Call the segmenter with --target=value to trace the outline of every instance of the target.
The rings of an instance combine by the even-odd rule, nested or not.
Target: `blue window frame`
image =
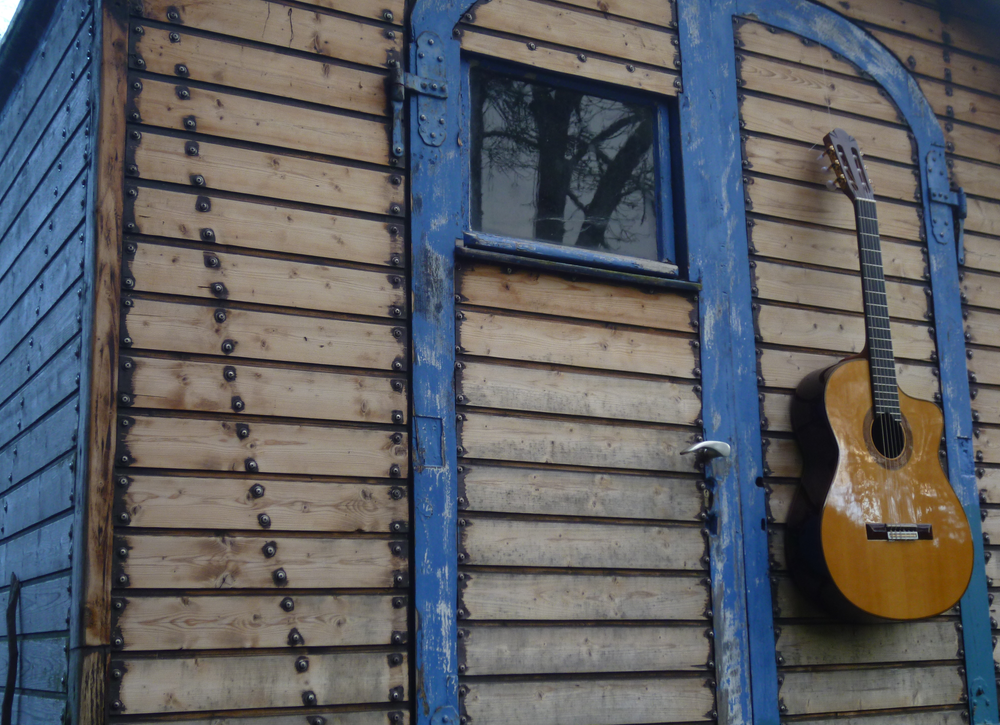
[[[517,256],[529,264],[533,261],[548,261],[551,269],[591,270],[596,276],[610,276],[607,271],[635,275],[636,283],[652,277],[675,281],[684,274],[683,239],[675,212],[680,185],[675,180],[678,152],[675,146],[676,107],[669,99],[596,82],[564,77],[486,58],[465,56],[462,61],[461,127],[468,142],[461,145],[466,213],[462,245],[466,251]],[[642,220],[651,237],[643,250],[633,253],[620,249],[601,249],[532,238],[530,222],[514,219],[503,230],[483,221],[483,208],[491,206],[484,190],[482,161],[474,157],[480,154],[483,124],[478,111],[472,111],[476,73],[508,80],[523,87],[546,87],[620,108],[635,109],[637,115],[647,113],[653,136],[648,153],[650,170],[648,208],[641,212],[653,218]],[[584,202],[569,192],[566,205],[573,213],[567,215],[566,226],[578,230],[588,222],[581,218]],[[510,192],[506,199],[492,201],[495,209],[510,201]],[[522,189],[518,205],[531,201]],[[581,135],[566,145],[588,143]],[[536,185],[537,180],[529,176],[526,185]],[[522,145],[536,147],[538,141],[532,140]],[[522,126],[519,135],[525,136]]]

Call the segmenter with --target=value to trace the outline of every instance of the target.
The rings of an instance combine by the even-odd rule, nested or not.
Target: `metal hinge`
[[[932,206],[934,202],[950,206],[952,210],[952,220],[931,210],[932,232],[935,239],[940,243],[947,243],[950,235],[950,225],[954,223],[956,231],[954,237],[959,265],[964,264],[964,225],[967,214],[967,199],[963,189],[952,190],[949,180],[946,155],[943,148],[936,146],[927,153],[927,176],[930,199]]]
[[[418,94],[418,131],[424,143],[430,146],[442,146],[446,136],[446,100],[448,96],[444,47],[437,35],[430,32],[424,32],[417,38],[416,47],[415,73],[407,73],[398,65],[393,68],[389,81],[393,116],[392,123],[392,152],[394,157],[401,158],[405,155],[405,137],[403,128],[404,106],[407,91]]]

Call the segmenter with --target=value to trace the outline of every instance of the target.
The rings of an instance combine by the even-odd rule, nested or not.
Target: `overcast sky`
[[[4,34],[13,15],[18,5],[18,0],[0,0],[0,37]]]

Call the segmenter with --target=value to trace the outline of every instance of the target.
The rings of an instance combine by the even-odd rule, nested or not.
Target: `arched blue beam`
[[[916,141],[933,296],[933,306],[945,426],[949,477],[968,515],[974,544],[974,568],[970,584],[961,602],[967,684],[972,724],[998,723],[997,697],[979,503],[974,469],[970,396],[956,253],[951,207],[931,198],[928,171],[928,156],[935,153],[943,162],[945,146],[942,129],[927,100],[907,70],[883,45],[844,17],[828,9],[803,0],[736,0],[739,14],[794,33],[826,46],[860,67],[884,88],[902,113]]]
[[[415,93],[409,100],[411,285],[412,293],[411,344],[413,419],[413,523],[415,547],[413,560],[415,629],[414,692],[417,725],[459,725],[457,638],[457,530],[458,468],[454,378],[455,362],[454,245],[462,234],[468,195],[464,193],[460,133],[459,80],[461,76],[460,44],[451,33],[468,0],[419,0],[413,7],[410,19],[409,70],[420,74],[423,69],[417,58],[418,47],[433,39],[442,59],[436,72],[450,81],[442,112],[444,124],[437,124],[435,143],[425,142],[420,133],[418,105],[422,97]]]

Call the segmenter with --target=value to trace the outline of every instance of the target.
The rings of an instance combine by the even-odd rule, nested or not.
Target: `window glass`
[[[657,240],[657,188],[655,171],[657,118],[654,105],[611,98],[504,74],[474,64],[470,69],[472,144],[470,151],[472,226],[476,231],[655,260],[659,259]]]

